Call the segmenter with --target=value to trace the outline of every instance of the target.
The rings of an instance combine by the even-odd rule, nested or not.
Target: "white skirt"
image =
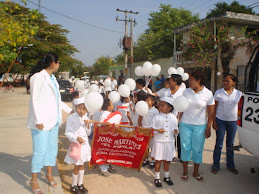
[[[77,161],[76,161],[69,156],[68,151],[64,160],[67,164],[82,165],[86,162],[90,161],[91,159],[91,148],[88,142],[87,142],[83,144],[81,144],[81,159]]]
[[[175,156],[175,143],[159,142],[154,142],[153,145],[151,155],[155,160],[159,160],[172,161]]]

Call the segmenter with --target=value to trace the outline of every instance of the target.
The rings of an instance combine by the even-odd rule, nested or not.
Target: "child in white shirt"
[[[173,107],[173,99],[169,97],[162,97],[164,98],[160,98],[159,109],[160,113],[155,116],[153,120],[153,128],[156,129],[161,129],[159,132],[157,131],[154,132],[154,142],[152,150],[151,155],[156,161],[155,162],[155,186],[158,187],[162,187],[162,185],[160,179],[160,168],[162,161],[163,163],[165,176],[164,177],[164,181],[169,185],[173,185],[173,183],[170,178],[169,175],[169,165],[175,155],[175,140],[174,135],[178,135],[178,123],[177,119],[173,113],[172,115]]]
[[[65,135],[69,140],[71,144],[67,154],[64,160],[67,164],[73,164],[75,165],[72,173],[72,184],[70,188],[70,191],[75,194],[80,193],[86,193],[87,189],[83,186],[84,168],[84,163],[90,161],[91,159],[91,148],[88,141],[88,135],[90,135],[91,131],[87,121],[89,120],[87,116],[86,117],[87,110],[84,103],[84,97],[80,97],[82,98],[75,99],[74,101],[76,108],[76,112],[69,116],[67,120]],[[76,158],[72,156],[72,149],[74,149],[73,145],[77,145],[77,147],[80,151],[80,147],[81,147],[81,151],[76,152],[77,157]]]
[[[121,121],[122,117],[121,113],[119,111],[111,112],[114,110],[114,106],[112,102],[107,98],[105,96],[102,108],[102,112],[100,118],[100,122],[104,122],[108,123],[115,124],[119,125]],[[117,171],[110,165],[108,164],[102,164],[98,166],[101,168],[101,174],[106,177],[110,175],[110,173],[113,173]]]
[[[147,94],[145,97],[145,101],[148,105],[149,109],[147,115],[145,117],[141,116],[138,117],[140,117],[139,120],[140,121],[139,124],[140,127],[149,128],[151,128],[153,123],[153,120],[154,116],[158,114],[160,112],[155,108],[156,104],[156,101],[154,96],[150,94]],[[147,153],[147,157],[143,162],[143,166],[150,164],[149,165],[149,166],[152,170],[155,166],[155,160],[151,159],[153,160],[149,163],[148,155]],[[153,142],[153,137],[150,142],[150,147],[152,150]]]

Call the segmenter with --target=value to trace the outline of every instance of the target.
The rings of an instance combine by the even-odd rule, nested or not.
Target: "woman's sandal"
[[[53,181],[49,181],[49,177],[52,177],[52,175],[50,175],[46,174],[46,178],[48,183],[50,186],[55,188],[57,186],[57,182]]]
[[[201,176],[200,175],[196,176],[193,175],[194,178],[200,182],[204,182],[204,178]]]
[[[42,190],[40,188],[38,189],[33,190],[32,188],[32,184],[37,184],[35,183],[39,184],[38,183],[37,181],[32,181],[32,179],[29,183],[31,187],[33,194],[43,194]]]
[[[182,175],[181,180],[185,182],[189,181],[188,180],[188,175]]]
[[[238,170],[236,169],[227,169],[229,170],[234,174],[239,174]]]

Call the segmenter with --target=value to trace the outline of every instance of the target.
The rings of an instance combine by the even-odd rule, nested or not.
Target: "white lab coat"
[[[43,130],[49,130],[53,128],[57,124],[58,118],[58,109],[59,113],[60,127],[62,124],[62,110],[68,113],[70,113],[72,109],[64,103],[61,100],[59,89],[59,86],[55,78],[55,82],[57,87],[58,92],[59,108],[58,106],[55,94],[55,90],[51,81],[50,76],[44,68],[42,71],[35,74],[31,77],[30,82],[30,87],[31,93],[30,98],[29,113],[28,118],[27,127],[33,129],[37,129],[35,124],[43,124],[44,126]]]

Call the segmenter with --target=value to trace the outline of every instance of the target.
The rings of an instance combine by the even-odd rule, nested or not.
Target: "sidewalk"
[[[0,193],[5,194],[15,194],[13,193],[23,194],[32,193],[29,183],[31,177],[31,173],[30,168],[31,168],[32,148],[32,140],[30,130],[26,128],[27,119],[29,104],[29,95],[27,95],[24,87],[20,88],[15,88],[15,93],[11,92],[5,93],[2,91],[0,91],[0,137],[0,185],[1,190]],[[61,185],[61,181],[59,175],[57,167],[54,167],[53,170],[54,179],[58,184],[58,188],[53,188],[49,187],[46,181],[44,169],[38,176],[39,184],[44,194],[45,193],[54,193],[59,194],[63,193]]]

